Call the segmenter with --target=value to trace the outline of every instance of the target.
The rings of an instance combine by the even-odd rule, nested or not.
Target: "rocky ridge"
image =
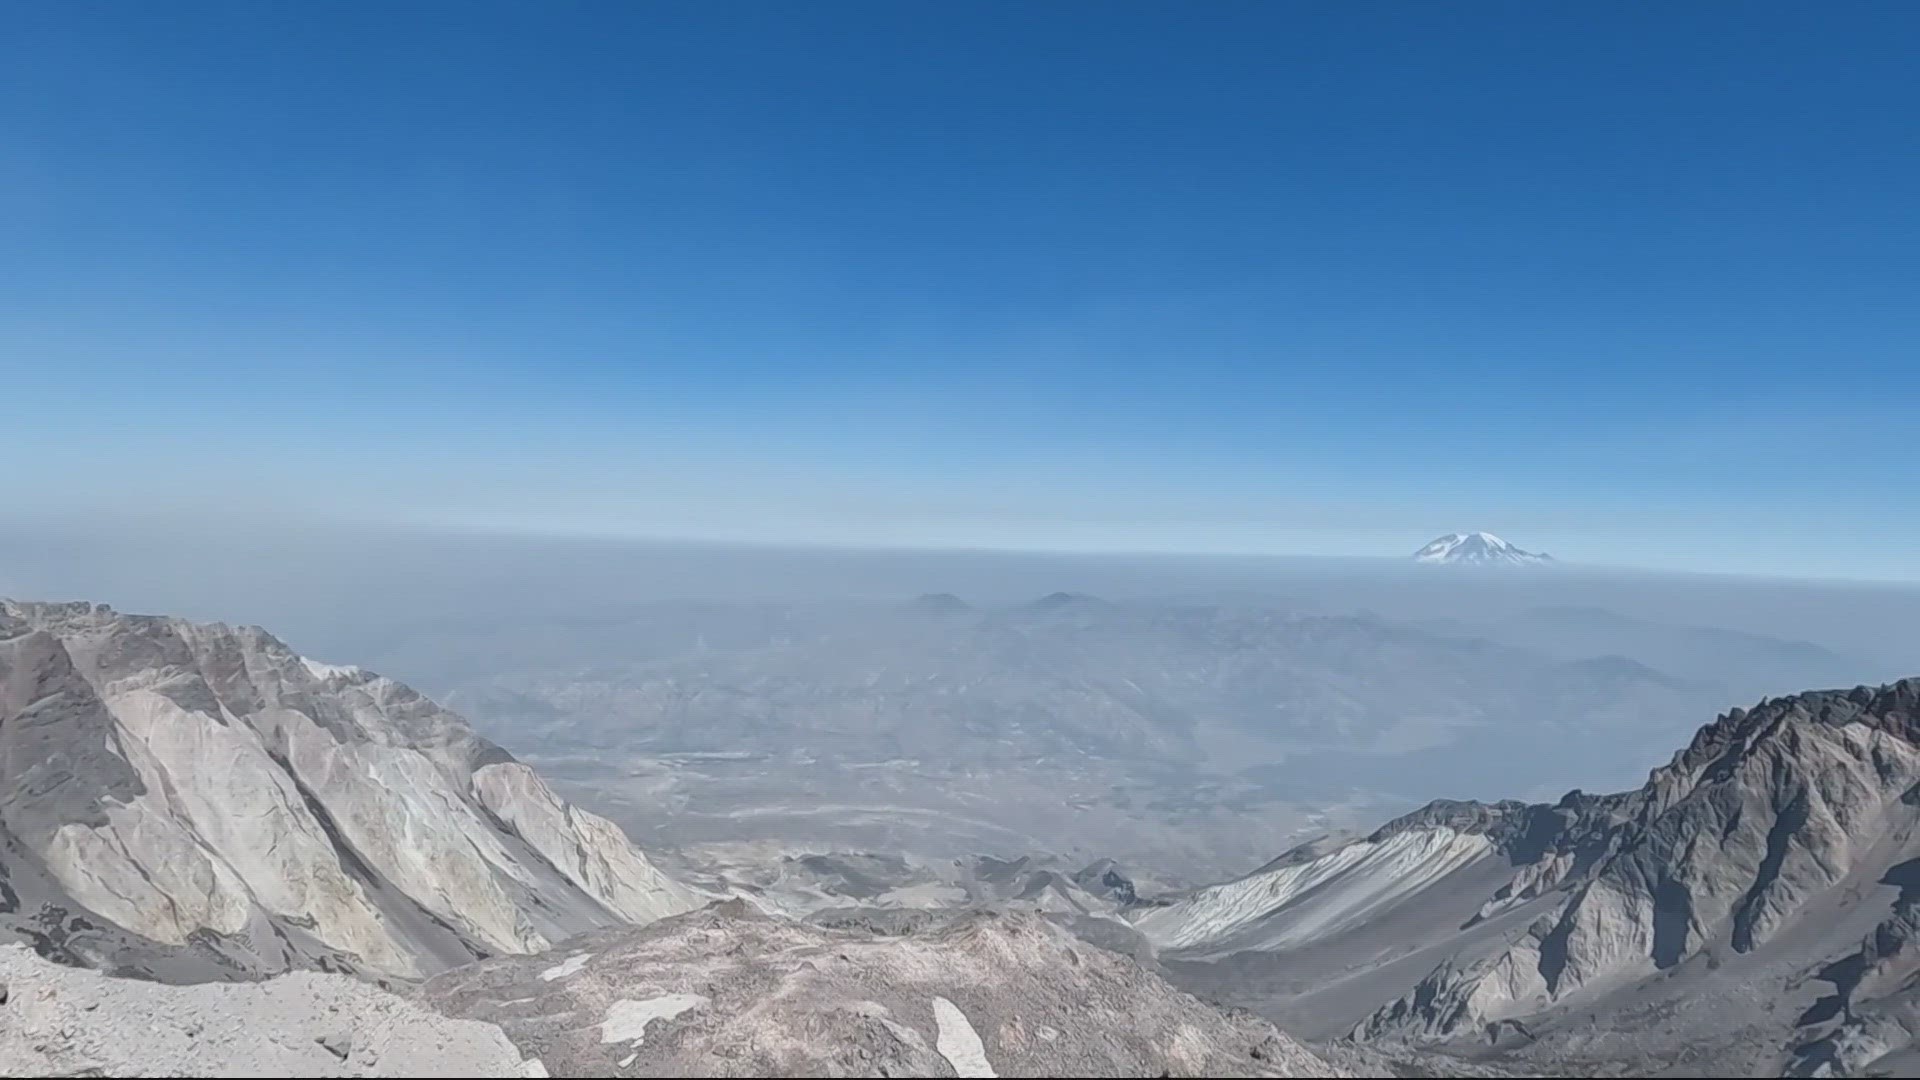
[[[1086,944],[1036,913],[938,912],[899,934],[849,916],[803,921],[761,915],[739,900],[633,930],[600,931],[543,956],[495,958],[437,976],[423,987],[423,999],[449,1014],[498,1024],[527,1054],[539,1057],[556,1075],[1046,1075],[1331,1076],[1344,1074],[1262,1020],[1217,1009],[1174,989],[1136,961]]]
[[[1368,1018],[1361,1033],[1446,1036],[1461,1028],[1526,1013],[1591,985],[1669,969],[1717,944],[1739,955],[1761,950],[1830,889],[1865,869],[1877,879],[1887,870],[1873,857],[1912,843],[1920,779],[1920,679],[1887,686],[1797,695],[1730,712],[1705,728],[1638,792],[1602,800],[1569,795],[1528,848],[1515,852],[1520,870],[1478,916],[1550,891],[1565,890],[1565,898],[1507,949],[1464,967],[1437,969],[1417,992]],[[1905,922],[1896,909],[1890,936]]]
[[[1310,845],[1237,882],[1211,888],[1137,920],[1146,936],[1177,956],[1218,962],[1208,976],[1338,962],[1341,989],[1357,1002],[1374,986],[1398,996],[1352,1021],[1352,1037],[1376,1045],[1422,1045],[1515,1055],[1536,1063],[1675,1067],[1696,1052],[1708,1068],[1843,1076],[1908,1050],[1920,1020],[1908,983],[1920,970],[1914,935],[1920,816],[1920,679],[1877,687],[1803,693],[1728,712],[1703,728],[1638,790],[1597,797],[1574,791],[1555,804],[1436,803],[1353,842]],[[1304,987],[1273,1012],[1311,1014],[1332,992]],[[1365,926],[1328,917],[1330,911],[1366,913]],[[1351,1002],[1316,1014],[1331,1023]]]
[[[0,602],[0,925],[61,960],[179,979],[266,974],[304,966],[410,977],[493,954],[538,951],[578,931],[620,922],[642,922],[689,909],[703,899],[659,872],[611,823],[561,801],[536,774],[422,695],[372,672],[310,661],[260,629],[120,613],[99,605]]]

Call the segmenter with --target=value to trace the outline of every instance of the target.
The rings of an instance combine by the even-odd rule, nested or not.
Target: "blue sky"
[[[1578,560],[1748,572],[1919,578],[1920,144],[1913,125],[1920,12],[1910,7],[1163,4],[385,5],[40,4],[10,7],[0,66],[0,412],[31,466],[9,482],[11,515],[61,515],[108,507],[811,543],[1398,555],[1444,530],[1483,527]]]

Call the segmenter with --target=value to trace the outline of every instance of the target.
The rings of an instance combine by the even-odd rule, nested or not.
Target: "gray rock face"
[[[633,930],[595,932],[544,956],[491,959],[437,976],[422,988],[424,999],[449,1014],[499,1024],[527,1055],[539,1057],[556,1075],[790,1075],[895,1076],[1092,1075],[1326,1076],[1342,1074],[1261,1020],[1222,1012],[1176,990],[1133,960],[1084,944],[1035,914],[946,913],[897,936],[845,924],[831,927],[756,914],[737,900]]]
[[[700,898],[662,875],[608,822],[563,803],[536,775],[429,700],[391,679],[304,659],[262,630],[117,613],[100,605],[0,602],[0,856],[0,923],[61,960],[183,978],[262,973],[314,966],[412,977],[481,955],[535,951],[582,929],[687,911]]]
[[[1906,1048],[1920,1015],[1904,986],[1920,969],[1914,938],[1920,859],[1920,679],[1880,687],[1807,693],[1733,710],[1708,726],[1636,791],[1598,797],[1572,793],[1555,805],[1439,803],[1358,841],[1309,848],[1239,882],[1215,887],[1138,920],[1150,939],[1176,954],[1175,968],[1201,980],[1318,964],[1343,952],[1342,1003],[1321,987],[1266,1001],[1283,1021],[1296,1009],[1329,1025],[1373,992],[1400,996],[1353,1020],[1352,1035],[1368,1042],[1494,1048],[1538,1063],[1674,1068],[1682,1053],[1703,1053],[1702,1068],[1843,1076]],[[1248,958],[1255,952],[1273,956],[1271,970]],[[1462,859],[1465,837],[1482,845]],[[1181,965],[1179,955],[1215,963]]]
[[[1912,792],[1920,776],[1919,717],[1920,679],[1878,689],[1804,695],[1763,703],[1751,712],[1736,710],[1706,728],[1640,791],[1617,807],[1597,803],[1566,818],[1560,833],[1543,843],[1535,861],[1557,867],[1544,881],[1530,873],[1525,887],[1536,890],[1564,881],[1571,890],[1557,911],[1493,961],[1447,978],[1441,997],[1465,995],[1477,1004],[1431,1034],[1530,1011],[1593,983],[1668,969],[1719,941],[1738,954],[1759,950],[1823,892],[1865,868],[1877,876],[1887,868],[1862,861],[1879,852],[1882,840],[1904,838],[1914,823]],[[1392,1030],[1375,1019],[1367,1031]]]

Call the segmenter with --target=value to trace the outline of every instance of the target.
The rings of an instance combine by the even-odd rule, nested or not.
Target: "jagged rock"
[[[0,915],[46,953],[74,961],[199,976],[179,966],[197,959],[227,973],[263,973],[310,966],[416,976],[483,954],[535,951],[580,930],[621,921],[643,921],[692,908],[700,898],[659,873],[610,823],[564,804],[534,773],[427,699],[387,677],[305,659],[261,629],[117,613],[101,605],[0,602],[0,839],[11,888],[36,895],[46,920]]]
[[[1358,840],[1305,845],[1243,880],[1205,889],[1137,919],[1177,976],[1255,1004],[1310,1036],[1341,1033],[1381,1046],[1492,1046],[1541,1067],[1674,1065],[1679,1054],[1702,1055],[1698,1067],[1842,1075],[1905,1052],[1920,1012],[1920,679],[1880,687],[1804,693],[1733,710],[1706,726],[1637,790],[1601,796],[1572,792],[1555,804],[1437,802]],[[1816,980],[1832,984],[1833,993],[1814,999]]]
[[[1850,1020],[1841,1024],[1830,1033],[1795,1048],[1793,1057],[1782,1075],[1790,1077],[1836,1077],[1866,1075],[1869,1067],[1893,1050],[1911,1043],[1914,1036],[1905,1027],[1885,1018]]]
[[[1597,803],[1568,823],[1535,862],[1589,866],[1541,939],[1515,945],[1493,963],[1434,972],[1447,985],[1427,991],[1434,1001],[1498,1001],[1507,1016],[1541,1008],[1590,983],[1668,969],[1723,937],[1738,954],[1760,948],[1813,899],[1854,871],[1857,859],[1885,835],[1914,817],[1906,795],[1920,779],[1920,748],[1914,741],[1920,679],[1878,689],[1815,693],[1765,702],[1751,711],[1734,710],[1702,731],[1625,803]],[[1369,1033],[1443,1037],[1500,1015],[1473,1009],[1449,1017],[1414,1008],[1404,998],[1362,1024]],[[1527,997],[1510,999],[1517,967],[1530,967],[1538,978],[1526,980]],[[1523,868],[1509,890],[1538,890],[1535,873]]]
[[[351,1054],[353,1047],[353,1040],[350,1032],[336,1030],[324,1032],[314,1037],[315,1041],[337,1058],[344,1060]]]
[[[1136,885],[1112,859],[1099,859],[1074,874],[1072,880],[1079,887],[1095,895],[1106,898],[1123,907],[1136,903],[1138,899]]]

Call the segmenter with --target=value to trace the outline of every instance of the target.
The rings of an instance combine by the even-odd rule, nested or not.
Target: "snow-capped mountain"
[[[1468,565],[1536,565],[1552,561],[1550,555],[1525,551],[1490,533],[1476,532],[1467,534],[1451,533],[1435,539],[1413,554],[1414,561],[1427,564]]]

